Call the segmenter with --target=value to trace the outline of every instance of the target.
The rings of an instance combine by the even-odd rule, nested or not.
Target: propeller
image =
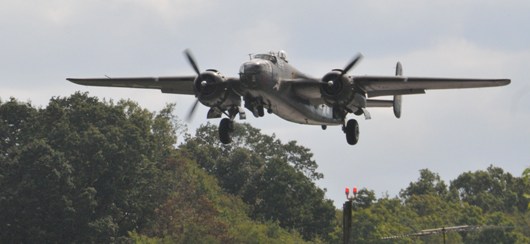
[[[194,70],[197,74],[197,76],[200,76],[200,71],[192,54],[191,53],[190,49],[186,49],[184,52],[189,62],[193,68]]]
[[[341,76],[345,75],[348,71],[354,67],[363,57],[363,55],[359,53],[358,53],[356,57],[350,61],[350,62],[343,70],[341,74]]]
[[[335,81],[340,79],[341,78],[349,71],[354,67],[356,66],[359,61],[363,58],[363,55],[359,53],[350,61],[341,72],[340,76],[338,76],[335,80],[331,80],[327,82],[328,86],[333,87],[335,83]]]
[[[196,99],[189,111],[187,116],[186,119],[187,122],[191,122],[192,119],[196,109],[199,102],[199,99]]]
[[[195,79],[199,79],[201,75],[200,70],[194,58],[189,49],[186,49],[184,52],[185,56],[187,57],[188,61],[197,75],[197,78]],[[199,98],[198,96],[190,109],[186,118],[186,121],[189,122],[192,120],[194,114],[196,109],[199,102]],[[197,95],[200,96],[200,95],[201,94]]]

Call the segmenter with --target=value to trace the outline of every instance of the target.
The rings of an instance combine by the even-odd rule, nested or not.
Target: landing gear
[[[264,107],[261,105],[257,105],[259,106],[252,107],[252,109],[251,110],[254,116],[255,117],[257,118],[265,116],[264,115]]]
[[[219,137],[220,141],[224,144],[228,144],[232,142],[231,133],[233,132],[234,128],[234,123],[231,119],[227,118],[223,118],[220,123],[219,128]]]
[[[264,111],[265,111],[263,99],[259,97],[253,97],[249,95],[244,97],[245,104],[245,108],[246,108],[251,111],[256,118],[263,117],[264,115]]]
[[[355,119],[351,119],[347,122],[346,126],[343,126],[343,130],[346,135],[346,137],[348,144],[353,145],[357,144],[357,143],[359,139],[359,127],[358,123]]]
[[[363,110],[361,109],[359,109],[355,111],[354,114],[358,116],[362,115],[363,114]]]
[[[264,115],[264,107],[261,105],[260,104],[257,108],[257,113],[259,117],[263,117]]]

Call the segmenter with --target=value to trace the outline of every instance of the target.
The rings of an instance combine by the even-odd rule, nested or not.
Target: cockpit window
[[[276,63],[277,60],[275,56],[268,54],[257,54],[253,56],[255,57],[253,58],[257,59],[261,59],[268,60],[274,63]]]

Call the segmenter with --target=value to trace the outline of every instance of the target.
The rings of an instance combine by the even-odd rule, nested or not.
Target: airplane
[[[234,120],[238,114],[240,120],[246,119],[245,110],[240,106],[244,100],[244,106],[256,117],[263,117],[265,110],[276,115],[285,120],[299,124],[318,125],[324,130],[330,125],[340,125],[349,145],[356,145],[359,139],[359,123],[354,119],[346,119],[350,113],[359,116],[364,115],[365,119],[371,118],[368,108],[377,107],[392,107],[396,118],[401,118],[402,95],[424,94],[426,90],[437,89],[449,89],[491,87],[509,85],[511,79],[472,79],[413,77],[404,76],[401,63],[397,61],[395,76],[354,76],[347,73],[356,66],[363,56],[359,53],[342,69],[333,69],[321,78],[314,78],[299,71],[290,64],[284,51],[265,53],[250,55],[250,59],[240,66],[239,77],[226,77],[214,69],[200,70],[190,50],[186,49],[184,53],[196,75],[186,76],[156,77],[107,78],[66,78],[71,82],[82,85],[158,89],[163,93],[194,95],[196,99],[188,114],[188,121],[192,117],[199,102],[210,108],[206,115],[207,119],[226,117],[221,120],[219,126],[219,139],[224,145],[232,142],[231,135],[234,129]],[[381,96],[393,96],[392,100],[372,99]]]

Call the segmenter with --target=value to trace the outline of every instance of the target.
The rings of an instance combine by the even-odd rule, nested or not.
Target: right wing
[[[196,76],[180,76],[176,77],[142,77],[120,78],[113,78],[109,77],[105,78],[67,78],[68,81],[81,85],[94,86],[117,87],[142,88],[153,89],[158,89],[165,93],[195,95],[193,84]]]

